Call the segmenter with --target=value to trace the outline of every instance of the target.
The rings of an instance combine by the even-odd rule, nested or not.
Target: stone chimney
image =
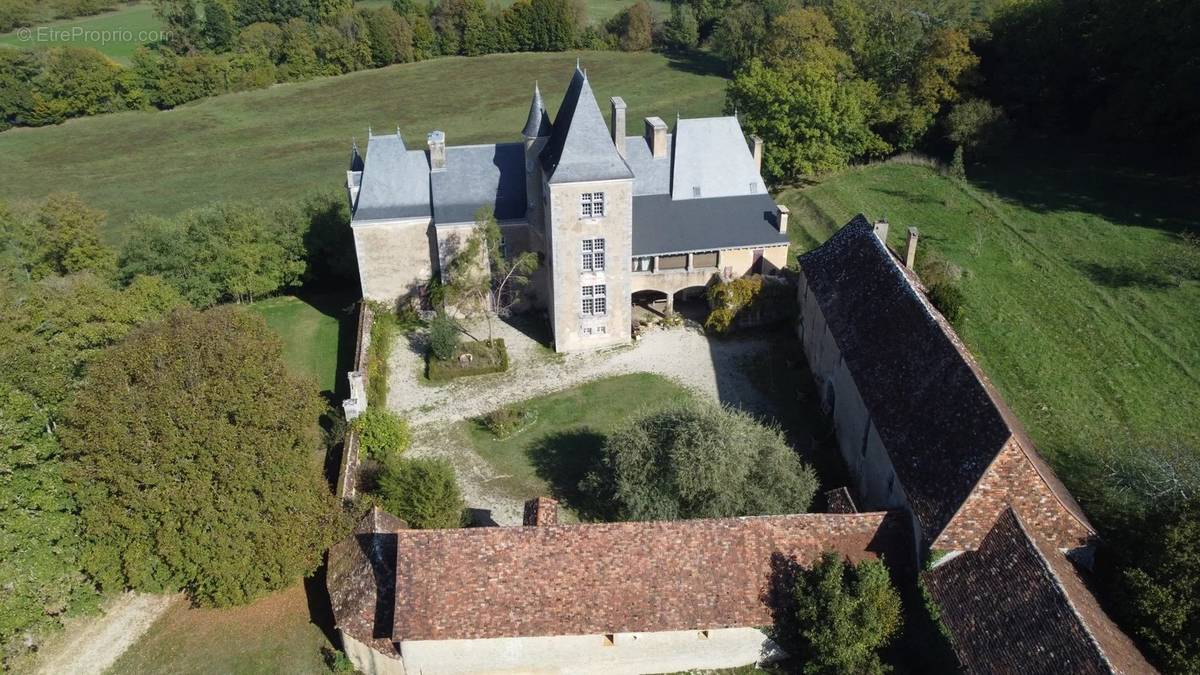
[[[910,226],[907,230],[907,237],[905,255],[905,265],[910,269],[914,269],[915,260],[919,233],[918,229]]]
[[[429,152],[429,158],[431,171],[440,171],[445,170],[446,166],[445,133],[441,131],[433,131],[427,135],[427,140]]]
[[[756,166],[756,170],[761,174],[762,157],[763,149],[763,139],[755,134],[750,137],[752,155]]]
[[[557,501],[546,497],[538,497],[524,502],[523,525],[537,527],[558,525]]]
[[[612,128],[611,133],[614,145],[619,155],[624,158],[626,154],[626,105],[622,98],[613,96],[610,100],[611,106],[611,116]]]
[[[647,117],[645,120],[645,137],[653,158],[661,158],[666,156],[667,152],[667,126],[661,118],[657,117]]]
[[[790,209],[784,205],[781,204],[777,206],[778,211],[777,222],[778,229],[781,234],[786,234],[787,232]]]
[[[874,223],[874,233],[885,246],[886,248],[889,225],[885,219],[882,219]]]

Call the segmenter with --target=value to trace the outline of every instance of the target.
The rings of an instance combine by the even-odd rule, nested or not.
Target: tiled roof
[[[1130,640],[1107,618],[1077,568],[1061,553],[1025,527],[1015,512],[1006,508],[977,550],[965,552],[922,575],[964,668],[970,673],[1149,673],[1154,671]]]
[[[996,406],[955,342],[934,317],[932,309],[876,235],[871,224],[860,214],[821,246],[799,257],[802,271],[876,427],[927,541],[932,541],[959,508],[1012,433]]]
[[[668,194],[637,196],[633,197],[633,226],[632,251],[634,255],[666,254],[714,250],[720,248],[775,246],[788,244],[788,236],[779,232],[775,224],[776,205],[768,194],[706,199],[673,200]]]
[[[632,172],[616,150],[585,74],[577,68],[557,112],[549,139],[540,157],[548,182],[555,183],[633,178]]]
[[[911,547],[905,516],[873,513],[848,515],[812,514],[701,520],[439,530],[404,530],[397,534],[394,641],[641,632],[770,625],[770,580],[780,555],[808,563],[830,548],[857,560],[888,552],[900,557]]]
[[[336,627],[357,640],[389,656],[399,656],[390,637],[394,606],[396,543],[396,532],[407,528],[406,523],[375,506],[365,515],[351,536],[334,544],[328,553],[327,584]]]

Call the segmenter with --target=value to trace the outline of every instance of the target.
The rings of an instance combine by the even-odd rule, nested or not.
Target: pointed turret
[[[535,81],[535,87],[528,117],[527,122],[521,134],[527,139],[546,137],[550,135],[552,127],[537,83]]]
[[[553,124],[550,137],[540,155],[542,167],[550,182],[575,182],[634,178],[633,174],[615,147],[584,71],[578,64]]]

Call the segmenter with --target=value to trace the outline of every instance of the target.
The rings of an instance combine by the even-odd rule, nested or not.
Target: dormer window
[[[601,192],[581,193],[580,212],[582,218],[596,218],[603,217],[605,213],[605,194]]]

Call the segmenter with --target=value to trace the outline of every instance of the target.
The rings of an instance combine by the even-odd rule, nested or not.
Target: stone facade
[[[430,218],[359,223],[352,226],[363,297],[367,299],[387,302],[411,294],[428,281],[434,271],[433,238]]]
[[[632,180],[608,181],[544,185],[549,204],[548,243],[550,263],[550,307],[556,352],[571,352],[627,343],[631,336],[632,317],[630,301],[630,277],[632,229]],[[583,239],[603,238],[605,250],[604,271],[590,272],[582,270]],[[605,286],[606,314],[585,316],[582,312],[581,287]],[[591,218],[580,216],[581,196],[585,193],[604,195],[604,216]]]

